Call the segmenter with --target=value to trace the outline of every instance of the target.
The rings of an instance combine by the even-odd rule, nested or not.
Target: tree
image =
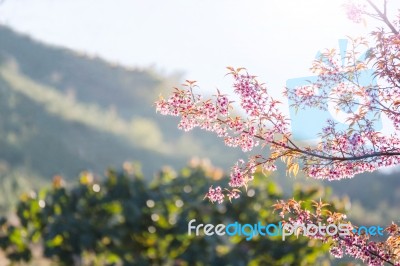
[[[214,132],[225,141],[226,146],[239,147],[245,152],[252,152],[247,161],[240,160],[232,168],[228,188],[211,187],[206,196],[212,203],[240,197],[240,188],[247,188],[249,181],[253,180],[256,169],[261,168],[266,171],[277,170],[276,163],[280,159],[286,163],[287,173],[296,175],[300,170],[310,177],[318,179],[338,180],[353,177],[357,174],[400,164],[400,48],[399,19],[392,22],[388,17],[386,0],[384,2],[382,10],[371,1],[367,0],[365,5],[348,2],[346,6],[348,17],[357,23],[368,17],[382,21],[385,26],[372,32],[374,41],[370,43],[363,37],[351,39],[352,48],[343,56],[334,49],[325,50],[313,63],[311,70],[318,75],[318,79],[304,86],[286,89],[283,94],[294,103],[292,107],[300,109],[313,108],[322,112],[328,110],[329,106],[347,113],[348,126],[342,130],[333,120],[328,120],[320,132],[318,144],[297,142],[290,129],[290,119],[281,112],[282,103],[272,97],[265,84],[259,82],[255,76],[248,73],[246,69],[229,67],[229,74],[233,79],[233,87],[240,100],[239,104],[246,116],[235,116],[232,111],[233,105],[228,96],[219,92],[211,98],[204,98],[196,92],[197,85],[195,81],[186,81],[183,89],[176,88],[172,95],[167,99],[161,97],[156,103],[157,111],[164,115],[180,116],[179,128],[188,131],[196,127]],[[354,239],[332,239],[345,248],[345,252],[366,262],[371,265],[380,265],[386,262],[399,265],[400,229],[394,224],[387,228],[390,238],[383,244],[368,244],[361,241],[356,235]],[[384,134],[377,129],[378,118],[385,116],[392,126],[392,134]],[[378,83],[364,84],[360,82],[363,71],[370,68],[374,70],[373,76],[378,79]],[[365,60],[361,60],[363,49],[368,49]],[[333,247],[332,252],[337,256],[343,254]],[[289,208],[288,202],[276,206]],[[296,205],[299,215],[301,207]],[[269,154],[265,151],[266,147],[270,150]]]
[[[108,171],[105,180],[99,182],[91,173],[85,172],[80,176],[79,183],[68,187],[59,176],[55,177],[51,188],[44,188],[38,193],[29,193],[22,195],[17,207],[18,226],[3,218],[0,224],[0,246],[12,262],[32,261],[32,246],[37,245],[41,246],[45,256],[62,265],[249,265],[313,265],[328,260],[323,251],[327,251],[329,246],[315,241],[307,245],[307,239],[296,240],[292,238],[282,243],[279,237],[265,237],[255,236],[252,241],[248,241],[242,236],[211,236],[188,234],[188,221],[195,218],[197,223],[227,224],[236,221],[244,224],[262,220],[262,224],[280,222],[272,212],[271,205],[283,196],[279,188],[273,180],[268,177],[269,183],[259,182],[252,190],[249,199],[242,198],[235,204],[210,205],[202,199],[207,188],[212,182],[217,183],[223,174],[221,170],[203,162],[194,162],[177,173],[172,169],[164,168],[151,183],[145,181],[137,166],[130,164],[124,164],[124,171]],[[303,189],[298,187],[293,190],[297,199],[308,200],[317,197],[326,197],[328,190],[318,187]],[[337,200],[332,202],[331,211],[342,210],[346,202]]]

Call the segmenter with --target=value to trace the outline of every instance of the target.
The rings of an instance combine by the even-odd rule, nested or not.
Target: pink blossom
[[[364,11],[365,7],[365,5],[358,4],[353,2],[354,1],[349,1],[343,6],[345,7],[348,19],[349,19],[356,23],[360,23],[362,20],[362,15]]]

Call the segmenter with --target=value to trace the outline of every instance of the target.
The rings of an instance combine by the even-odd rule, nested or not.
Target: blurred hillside
[[[1,194],[16,190],[20,187],[37,187],[45,176],[48,179],[57,174],[69,178],[86,169],[101,174],[106,167],[119,165],[125,160],[140,160],[145,174],[150,177],[165,164],[181,167],[194,155],[210,157],[216,164],[227,168],[239,155],[226,147],[212,136],[197,132],[186,134],[178,130],[176,121],[157,115],[153,103],[163,89],[169,89],[180,82],[178,77],[163,77],[151,69],[129,69],[114,65],[97,58],[92,58],[64,49],[48,46],[16,33],[8,28],[0,27],[0,180],[4,180]],[[10,196],[3,199],[9,204]]]

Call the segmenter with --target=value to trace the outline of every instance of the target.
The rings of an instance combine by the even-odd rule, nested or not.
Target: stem
[[[366,250],[367,252],[373,256],[374,256],[387,263],[391,265],[395,265],[394,263],[389,260],[387,260],[380,255],[374,252],[367,249]],[[362,249],[362,246],[357,244],[351,244],[359,248],[360,249]],[[347,241],[344,239],[340,236],[337,237],[343,241]]]
[[[385,0],[384,7],[384,12],[382,13],[376,5],[370,0],[366,0],[370,5],[376,12],[380,18],[381,18],[394,34],[399,34],[398,30],[396,30],[396,29],[390,21],[388,20],[386,12],[386,2]]]
[[[279,146],[286,149],[296,152],[314,157],[321,159],[336,161],[355,161],[369,158],[387,156],[400,156],[400,152],[399,151],[393,152],[389,151],[379,152],[375,152],[358,156],[341,157],[333,156],[327,156],[316,153],[303,149],[297,147],[288,137],[287,140],[295,147],[291,147],[285,144],[279,142],[273,141],[271,141],[268,143]],[[266,139],[259,135],[254,135],[254,137],[261,140],[266,141]],[[216,120],[220,122],[226,124],[226,121],[222,120],[223,119],[218,119]],[[246,134],[250,133],[246,130],[241,131]]]
[[[322,159],[330,160],[335,161],[354,161],[359,160],[376,157],[387,156],[400,156],[400,152],[376,152],[368,154],[358,156],[344,157],[330,156],[326,156],[315,153],[302,149],[290,147],[281,143],[280,143],[273,141],[272,144],[277,145],[281,147],[286,148],[299,153],[308,155]]]

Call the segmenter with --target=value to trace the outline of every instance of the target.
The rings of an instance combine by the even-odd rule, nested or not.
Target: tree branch
[[[395,35],[399,34],[398,30],[396,30],[396,29],[390,21],[388,20],[386,12],[386,2],[385,0],[384,7],[384,12],[382,13],[376,5],[370,0],[366,0],[370,5],[377,13],[379,16],[385,23]]]

